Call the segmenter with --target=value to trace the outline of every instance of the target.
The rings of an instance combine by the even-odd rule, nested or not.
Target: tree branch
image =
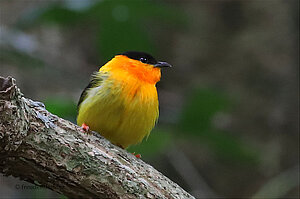
[[[79,127],[72,123],[50,113],[45,109],[42,103],[37,102],[24,98],[15,83],[14,79],[10,77],[6,78],[0,77],[0,172],[6,175],[12,175],[20,178],[40,186],[46,187],[71,198],[194,198],[175,183],[150,166],[126,151],[112,144],[97,133],[93,132],[92,135],[87,135],[81,132]]]

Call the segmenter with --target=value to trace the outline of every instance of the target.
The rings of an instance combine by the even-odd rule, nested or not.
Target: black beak
[[[169,63],[165,62],[159,62],[155,64],[154,63],[154,67],[164,68],[165,67],[172,67]]]

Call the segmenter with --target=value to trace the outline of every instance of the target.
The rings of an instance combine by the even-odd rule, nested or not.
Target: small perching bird
[[[159,62],[150,55],[146,53],[133,51],[129,51],[124,53],[117,55],[92,75],[89,85],[85,88],[80,97],[78,108],[77,124],[94,131],[96,131],[116,145],[124,148],[141,142],[145,136],[148,136],[155,125],[159,115],[159,105],[156,84],[161,79],[161,68],[172,66],[166,62]]]

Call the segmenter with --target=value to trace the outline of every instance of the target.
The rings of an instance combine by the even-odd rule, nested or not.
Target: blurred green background
[[[144,161],[148,162],[197,198],[235,197],[240,198],[299,198],[299,128],[298,124],[299,114],[299,45],[299,12],[297,0],[227,1],[205,1],[187,0],[183,1],[117,0],[112,1],[74,0],[1,0],[0,8],[0,75],[14,77],[25,96],[44,103],[49,111],[73,122],[76,122],[76,105],[82,90],[88,83],[90,74],[112,58],[115,54],[130,50],[146,51],[159,60],[168,61],[174,68],[162,70],[162,80],[157,84],[160,101],[160,117],[158,125],[142,144],[129,148],[130,152],[141,153]],[[64,198],[48,189],[36,189],[35,186],[11,177],[5,177],[0,175],[0,198]],[[31,186],[31,189],[17,189],[17,185]]]

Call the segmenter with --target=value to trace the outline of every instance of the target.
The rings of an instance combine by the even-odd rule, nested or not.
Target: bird
[[[159,115],[159,104],[156,83],[160,81],[161,77],[161,68],[172,67],[169,63],[156,60],[153,56],[145,52],[133,51],[128,51],[116,55],[96,72],[92,73],[88,86],[83,90],[78,103],[78,107],[77,124],[85,130],[91,130],[97,132],[107,139],[113,144],[125,149],[132,145],[138,144],[146,137],[148,137],[151,131],[157,123]]]

